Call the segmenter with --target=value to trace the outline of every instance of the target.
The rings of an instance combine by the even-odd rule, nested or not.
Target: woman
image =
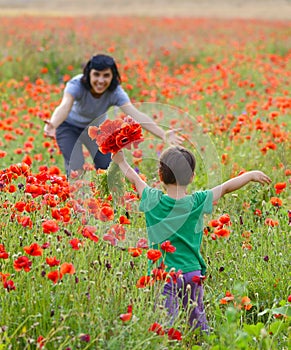
[[[142,127],[161,139],[166,143],[167,137],[170,144],[178,144],[182,142],[182,137],[175,135],[175,130],[170,130],[166,132],[157,125],[151,118],[134,107],[131,102],[127,94],[121,86],[121,79],[114,59],[108,55],[98,54],[90,59],[84,68],[83,73],[72,78],[66,85],[61,103],[55,110],[50,120],[46,122],[44,129],[45,136],[56,137],[57,142],[65,161],[66,174],[69,176],[72,170],[77,171],[80,176],[83,172],[84,158],[82,148],[84,144],[89,151],[94,161],[95,168],[106,169],[111,161],[111,154],[103,154],[99,151],[95,141],[91,140],[87,131],[90,124],[98,126],[107,118],[106,113],[111,106],[118,106],[125,114],[130,116],[140,123]]]

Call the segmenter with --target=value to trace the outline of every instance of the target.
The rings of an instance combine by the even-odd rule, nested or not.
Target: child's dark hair
[[[116,64],[113,58],[110,56],[102,54],[99,54],[94,56],[88,61],[83,70],[83,75],[81,79],[82,82],[86,89],[89,90],[91,89],[90,80],[90,71],[93,69],[100,71],[109,68],[111,69],[113,76],[111,83],[108,88],[109,91],[114,91],[119,84],[121,84],[121,78]]]
[[[183,186],[189,184],[194,173],[196,162],[194,155],[188,150],[183,147],[179,146],[170,147],[163,152],[160,158],[159,173],[164,184],[178,184]]]

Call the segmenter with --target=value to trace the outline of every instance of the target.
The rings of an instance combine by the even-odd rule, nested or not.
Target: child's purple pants
[[[162,294],[166,296],[165,305],[168,311],[170,318],[170,322],[172,325],[179,312],[179,308],[181,304],[179,299],[183,300],[182,301],[183,307],[187,313],[189,307],[191,307],[191,312],[189,309],[189,323],[191,327],[196,328],[200,327],[201,330],[208,331],[209,328],[208,325],[204,308],[203,297],[204,292],[202,282],[200,286],[198,283],[193,282],[192,278],[195,276],[201,277],[201,271],[199,270],[189,272],[183,274],[183,278],[178,278],[177,283],[173,283],[173,281],[168,282],[165,286]],[[191,306],[195,302],[196,307]],[[187,288],[188,284],[190,287]]]

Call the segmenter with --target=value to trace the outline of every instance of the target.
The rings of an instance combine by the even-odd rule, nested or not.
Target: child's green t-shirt
[[[145,213],[145,217],[148,235],[149,248],[158,249],[163,253],[163,258],[167,272],[174,267],[176,271],[180,270],[184,273],[200,269],[203,276],[206,272],[206,265],[200,251],[204,227],[203,220],[204,214],[211,213],[213,209],[212,203],[213,201],[213,194],[211,190],[203,191],[199,191],[177,200],[173,199],[156,188],[146,187],[143,191],[140,204],[140,210]],[[175,253],[165,253],[160,247],[160,243],[169,240],[176,249]],[[152,268],[157,267],[154,264]]]

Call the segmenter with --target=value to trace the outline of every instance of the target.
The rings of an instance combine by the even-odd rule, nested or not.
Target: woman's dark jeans
[[[111,159],[111,153],[104,154],[99,151],[98,146],[95,141],[90,138],[88,134],[88,128],[81,128],[74,126],[70,124],[65,121],[57,128],[56,133],[56,139],[60,150],[64,158],[66,172],[68,177],[73,169],[74,170],[82,169],[85,162],[82,146],[85,145],[92,157],[96,169],[107,169],[110,163]]]

